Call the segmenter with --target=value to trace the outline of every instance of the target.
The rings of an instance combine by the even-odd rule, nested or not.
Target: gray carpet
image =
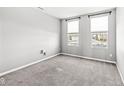
[[[122,85],[122,82],[116,67],[116,65],[102,62],[93,61],[69,56],[60,55],[55,57],[37,64],[31,66],[6,75],[2,77],[1,77],[4,81],[4,83],[0,85],[5,86],[100,86],[104,85],[107,86],[118,86]]]

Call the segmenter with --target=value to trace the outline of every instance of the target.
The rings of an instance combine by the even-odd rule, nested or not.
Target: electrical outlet
[[[43,53],[43,55],[46,55],[46,50],[44,50]]]
[[[40,54],[46,55],[46,51],[44,50],[40,50]]]
[[[40,54],[43,54],[45,52],[42,50],[41,49]]]
[[[44,52],[43,55],[46,55],[46,52]]]
[[[109,56],[112,57],[114,55],[110,54]]]

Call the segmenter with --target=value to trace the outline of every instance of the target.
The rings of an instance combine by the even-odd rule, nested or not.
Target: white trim
[[[101,59],[88,57],[76,55],[71,54],[67,53],[59,53],[61,54],[70,56],[82,58],[87,59],[98,61],[110,63],[112,63],[116,64],[116,62],[114,61],[105,60]]]
[[[124,85],[124,79],[121,71],[117,63],[116,62],[116,66],[118,70],[120,76],[123,83]]]
[[[60,55],[60,53],[54,55],[41,59],[42,60],[38,60],[34,62],[32,62],[28,64],[15,68],[5,72],[0,73],[0,77],[4,75],[8,74],[12,72],[14,72],[21,69],[25,68],[30,66],[41,62],[49,59],[54,57],[58,55]]]

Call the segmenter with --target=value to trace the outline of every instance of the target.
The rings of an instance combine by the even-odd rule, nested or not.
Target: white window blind
[[[70,20],[72,21],[68,21],[67,24],[67,44],[70,46],[78,46],[79,44],[79,20]]]
[[[91,32],[95,32],[98,31],[96,32],[103,31],[108,31],[108,16],[101,16],[103,17],[99,17],[91,18]]]
[[[104,16],[96,17],[91,18],[91,43],[92,47],[103,47],[107,48],[108,44],[108,15]]]

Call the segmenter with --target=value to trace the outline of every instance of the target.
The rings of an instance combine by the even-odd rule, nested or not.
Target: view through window
[[[94,48],[94,46],[97,47],[107,47],[108,45],[108,16],[103,16],[99,17],[95,17],[91,18],[91,43]]]
[[[70,20],[72,21],[68,21],[67,28],[67,38],[68,42],[67,40],[69,46],[78,46],[79,44],[79,20]]]

